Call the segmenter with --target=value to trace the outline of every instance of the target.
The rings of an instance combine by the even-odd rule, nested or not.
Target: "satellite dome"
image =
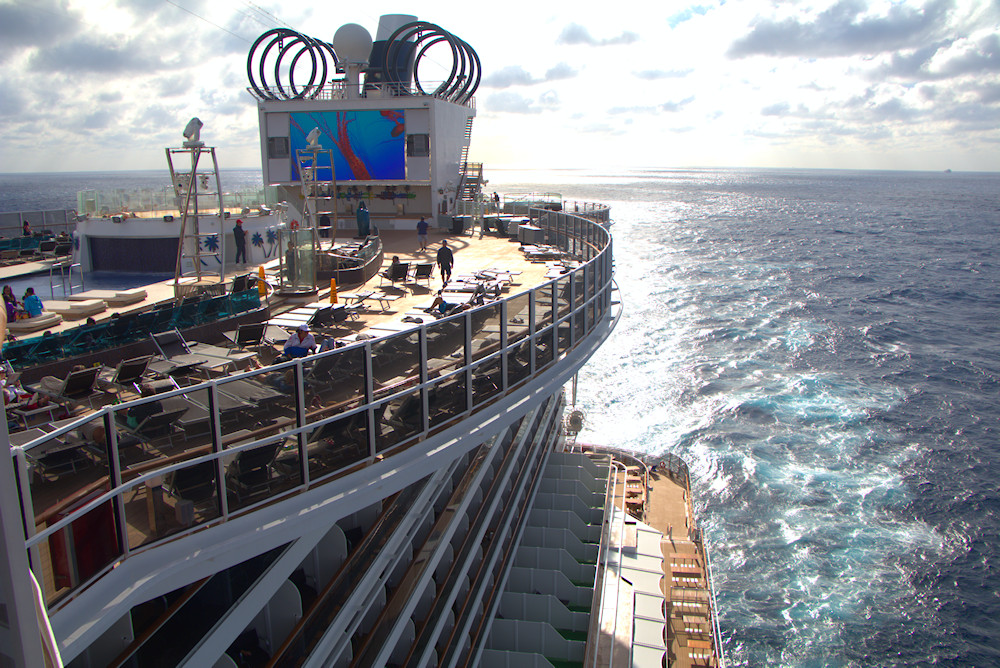
[[[366,28],[354,23],[349,23],[338,28],[333,39],[333,46],[339,61],[353,63],[368,63],[373,43],[371,35]]]

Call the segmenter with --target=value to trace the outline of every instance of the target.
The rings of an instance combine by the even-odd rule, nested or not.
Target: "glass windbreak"
[[[569,319],[559,323],[557,327],[558,337],[558,353],[561,355],[569,349],[571,345],[571,319]]]
[[[478,406],[501,393],[503,386],[502,370],[499,356],[496,356],[472,369],[473,397],[474,405]]]
[[[585,321],[586,309],[581,309],[573,314],[574,334],[573,341],[575,342],[579,341],[583,338],[585,330]]]
[[[131,472],[143,473],[149,469],[150,462],[158,457],[180,453],[188,447],[182,422],[192,404],[182,395],[166,398],[154,395],[113,408],[112,417],[117,433],[118,455],[122,470],[123,480],[129,480]]]
[[[313,228],[283,229],[281,234],[286,243],[284,256],[282,257],[281,278],[281,286],[282,290],[301,291],[310,291],[316,288],[315,257],[316,247],[316,239]]]
[[[215,519],[220,516],[220,503],[218,492],[217,462],[213,460],[206,460],[193,464],[189,463],[175,471],[166,474],[157,481],[159,489],[147,487],[147,493],[153,497],[157,515],[161,523],[158,527],[158,535],[166,535],[192,527]],[[163,505],[159,507],[158,502],[162,501]]]
[[[236,511],[296,486],[302,482],[297,438],[274,437],[257,445],[225,456],[223,460],[225,475],[228,507],[230,512]],[[279,466],[279,457],[283,458]]]
[[[295,426],[297,413],[296,405],[297,383],[295,366],[273,370],[263,369],[247,377],[220,381],[217,385],[217,393],[242,405],[241,411],[242,419],[237,429],[223,428],[222,447],[233,447]]]
[[[535,299],[535,329],[536,331],[552,323],[552,301],[553,287],[554,283],[549,283],[539,288],[534,291]]]
[[[362,345],[351,348],[308,358],[302,364],[308,411],[323,407],[334,407],[352,405],[365,397],[365,350]]]
[[[531,350],[530,341],[526,340],[508,348],[508,387],[511,387],[530,376]]]
[[[520,340],[528,336],[530,320],[530,307],[531,293],[524,293],[510,299],[507,304],[507,329],[508,345],[512,343]]]
[[[386,402],[376,405],[375,409],[376,423],[376,451],[381,452],[391,448],[423,430],[423,416],[421,392],[417,391],[402,395]]]
[[[398,392],[404,388],[419,382],[419,330],[414,330],[376,341],[372,345],[372,362],[375,396],[383,396]]]
[[[123,555],[123,548],[119,535],[113,500],[109,500],[88,511],[29,550],[30,565],[41,587],[47,604],[52,605],[70,591],[91,579]],[[106,484],[64,500],[35,515],[36,529],[39,533],[80,509],[104,493],[107,488]]]
[[[450,375],[428,389],[428,411],[429,425],[431,429],[447,421],[452,418],[462,414],[467,410],[466,373],[463,371]]]
[[[586,282],[585,278],[586,274],[586,267],[576,270],[572,275],[571,274],[574,290],[574,294],[573,309],[578,308],[582,306],[585,301],[587,295],[586,288]]]
[[[552,338],[554,329],[550,327],[542,331],[535,339],[535,360],[536,370],[541,369],[554,360],[554,351]]]
[[[426,330],[429,371],[436,369],[443,374],[451,369],[465,364],[465,318],[461,316],[435,322],[427,326]]]
[[[338,418],[319,425],[307,432],[307,454],[310,480],[314,481],[329,474],[364,461],[369,456],[367,411],[363,411],[347,416]],[[298,454],[294,452],[294,457],[286,450],[279,454],[277,465],[280,470],[290,467],[297,462]]]
[[[472,360],[476,361],[499,350],[501,343],[501,305],[497,303],[478,308],[471,313],[472,331]]]
[[[571,285],[572,281],[572,274],[567,274],[556,280],[556,293],[558,296],[558,314],[560,318],[565,316],[570,311],[572,303]]]

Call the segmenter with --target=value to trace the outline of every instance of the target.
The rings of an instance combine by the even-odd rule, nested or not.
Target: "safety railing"
[[[447,82],[420,82],[421,89],[413,82],[362,83],[352,87],[343,80],[334,80],[321,85],[305,86],[279,85],[275,84],[261,87],[261,91],[274,96],[270,98],[262,97],[260,93],[251,86],[246,90],[259,101],[266,102],[297,100],[322,101],[367,98],[384,99],[425,96],[449,99]],[[475,109],[475,97],[471,97],[462,105]]]
[[[534,210],[535,224],[545,230],[547,239],[582,262],[574,271],[496,302],[396,334],[274,366],[105,407],[85,417],[20,436],[22,445],[13,448],[30,562],[50,606],[56,608],[81,587],[109,572],[115,564],[138,552],[336,478],[416,444],[445,427],[470,417],[535,377],[544,376],[553,365],[594,336],[607,336],[609,320],[619,316],[612,303],[612,254],[610,234],[598,224],[567,213]]]

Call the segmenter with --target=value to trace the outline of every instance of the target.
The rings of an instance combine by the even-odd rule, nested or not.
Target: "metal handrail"
[[[32,549],[80,517],[113,499],[121,497],[152,478],[206,461],[216,461],[242,451],[261,447],[277,438],[298,438],[301,455],[305,459],[303,434],[322,425],[353,414],[371,411],[396,398],[428,389],[462,374],[471,381],[471,374],[480,366],[499,359],[527,340],[533,345],[541,336],[553,336],[561,325],[567,326],[570,343],[564,351],[551,339],[552,359],[528,377],[545,375],[553,363],[587,340],[601,323],[616,322],[619,315],[612,307],[611,296],[614,286],[610,257],[611,239],[607,231],[592,221],[570,214],[536,210],[532,214],[538,225],[549,230],[558,240],[578,253],[592,255],[586,263],[572,272],[526,291],[451,318],[465,318],[466,336],[471,336],[471,316],[479,310],[495,308],[502,303],[505,316],[508,304],[527,295],[533,314],[537,290],[552,290],[551,321],[538,331],[533,328],[526,337],[513,342],[504,337],[498,350],[477,360],[471,355],[454,371],[437,378],[428,378],[426,350],[420,357],[419,379],[427,380],[403,386],[393,393],[375,397],[370,385],[361,404],[314,421],[290,426],[278,434],[223,449],[221,441],[213,439],[211,452],[147,472],[136,478],[121,483],[121,466],[116,457],[109,461],[109,479],[119,483],[36,534],[25,452],[94,419],[113,420],[114,414],[149,400],[141,400],[106,407],[100,412],[22,446],[11,448],[16,460],[25,526],[29,532],[25,542],[26,549]],[[252,371],[161,394],[163,398],[202,391],[214,392],[226,382],[252,376],[256,373]],[[227,521],[232,514],[222,502],[222,511],[217,518],[136,548],[143,550],[201,529],[206,525]],[[357,353],[358,346],[364,346],[366,357],[371,358],[373,341],[369,340],[322,354],[328,356]],[[303,378],[303,364],[322,358],[317,355],[272,367],[268,370],[294,369],[298,379]],[[566,286],[571,288],[568,309],[561,315],[554,293],[568,279]],[[577,333],[577,314],[587,315],[591,308],[602,314],[581,333]],[[429,427],[378,454],[385,455],[427,435]],[[317,483],[305,479],[297,486],[279,493],[286,495]],[[214,433],[220,434],[218,410],[209,415]],[[369,455],[366,461],[375,456],[374,435],[369,429]],[[133,550],[126,541],[116,562],[126,558]],[[452,417],[475,413],[484,407],[469,404],[465,411]],[[582,298],[577,300],[576,287],[579,283],[585,287]],[[109,570],[110,565],[93,576],[88,582],[101,577]],[[418,328],[421,339],[426,339],[427,324]],[[296,393],[296,404],[305,402],[304,394]],[[109,434],[113,449],[116,441],[113,428]],[[594,280],[589,286],[584,279],[589,276]],[[598,276],[603,276],[603,283],[597,284]],[[505,379],[503,392],[509,391]],[[86,584],[78,583],[74,590]],[[239,508],[241,515],[248,511]]]

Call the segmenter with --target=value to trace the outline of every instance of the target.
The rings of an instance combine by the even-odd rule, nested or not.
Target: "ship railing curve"
[[[599,223],[571,213],[532,209],[533,224],[545,231],[546,242],[579,259],[580,267],[547,282],[468,311],[383,338],[373,339],[272,367],[250,371],[103,408],[12,449],[25,530],[25,547],[50,609],[55,611],[131,556],[351,474],[422,443],[536,382],[549,382],[554,370],[571,375],[610,333],[621,314],[613,278],[612,237]],[[162,422],[149,432],[136,427],[135,414],[159,415]]]

